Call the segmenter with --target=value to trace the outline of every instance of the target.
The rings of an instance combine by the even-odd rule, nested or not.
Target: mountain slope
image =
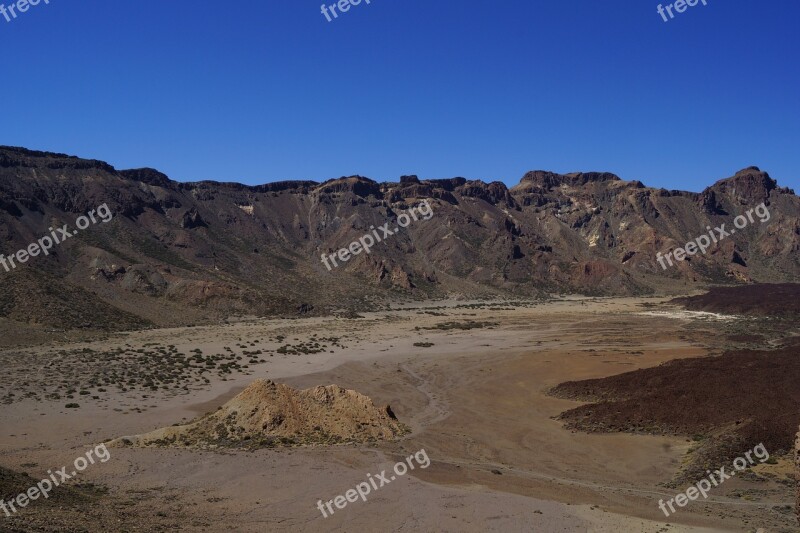
[[[0,317],[28,321],[52,305],[47,292],[34,290],[55,280],[114,309],[114,313],[76,312],[77,318],[62,321],[62,327],[129,328],[149,323],[162,326],[202,322],[230,316],[337,312],[379,306],[388,298],[534,296],[550,291],[610,294],[677,293],[705,283],[797,281],[800,276],[800,198],[753,166],[698,193],[648,188],[607,173],[558,174],[541,171],[529,172],[516,187],[463,179],[425,180],[406,175],[397,183],[379,183],[359,175],[318,182],[281,182],[257,186],[212,182],[178,183],[152,168],[120,171],[101,161],[0,146],[0,254],[11,255],[60,227],[105,204],[114,216],[108,223],[98,222],[52,249],[48,256],[35,257],[8,273],[0,266]],[[666,270],[656,262],[656,251],[667,252],[725,222],[730,228],[734,217],[765,201],[771,216],[768,223],[755,223],[699,255]],[[329,272],[321,260],[382,225],[426,199],[434,212],[429,220],[419,220]],[[31,296],[24,303],[7,288],[10,279],[19,279]],[[91,298],[69,296],[78,308],[92,307]]]

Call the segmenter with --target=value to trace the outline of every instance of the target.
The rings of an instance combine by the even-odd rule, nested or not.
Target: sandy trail
[[[418,427],[423,427],[433,425],[447,418],[451,413],[447,403],[439,399],[434,392],[433,384],[429,382],[423,377],[417,374],[406,365],[400,365],[398,366],[412,378],[415,388],[427,397],[428,403],[424,412],[418,414],[415,421]]]

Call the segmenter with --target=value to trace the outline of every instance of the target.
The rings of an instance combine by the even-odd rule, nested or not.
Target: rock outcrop
[[[389,405],[377,408],[370,398],[357,392],[332,385],[299,390],[267,380],[260,379],[254,382],[238,395],[213,413],[208,414],[187,425],[172,426],[141,435],[124,437],[110,441],[109,446],[225,448],[249,448],[302,445],[325,445],[345,443],[360,443],[394,439],[409,430],[397,420]]]

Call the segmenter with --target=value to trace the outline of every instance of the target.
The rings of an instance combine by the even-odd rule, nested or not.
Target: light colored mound
[[[250,448],[301,445],[318,445],[389,440],[406,433],[408,429],[396,419],[388,405],[383,408],[376,407],[370,398],[352,390],[347,390],[335,385],[299,390],[267,380],[260,379],[254,382],[238,395],[213,413],[205,415],[190,424],[163,428],[141,435],[118,438],[110,442],[111,446],[157,447],[165,446],[213,448],[226,447],[246,447]]]

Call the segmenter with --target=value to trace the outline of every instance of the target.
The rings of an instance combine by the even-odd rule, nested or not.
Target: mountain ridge
[[[0,317],[36,316],[35,307],[48,305],[46,300],[21,302],[19,295],[9,304],[2,284],[17,281],[32,294],[55,279],[78,288],[129,317],[159,326],[212,322],[235,316],[334,314],[381,308],[392,299],[538,297],[552,292],[606,295],[679,294],[712,284],[797,281],[800,276],[800,198],[757,167],[748,167],[695,193],[652,188],[607,172],[557,173],[539,170],[526,173],[517,185],[457,178],[424,180],[414,175],[401,176],[398,182],[379,182],[363,176],[348,176],[321,181],[293,180],[254,185],[215,181],[177,182],[153,168],[118,170],[103,161],[13,147],[0,147],[0,253],[11,254],[46,234],[53,224],[72,224],[77,217],[105,203],[114,214],[112,222],[96,225],[24,266],[30,275],[0,271]],[[732,222],[734,217],[763,202],[770,210],[771,222],[752,225],[708,251],[665,271],[655,262],[655,254],[682,246],[709,227]],[[422,201],[431,202],[432,220],[420,220],[329,273],[318,258],[342,248]],[[97,313],[87,311],[59,326],[113,328],[113,324],[97,324]]]
[[[17,167],[38,168],[29,160],[42,158],[66,160],[66,163],[51,163],[47,168],[69,167],[78,169],[101,168],[135,181],[140,181],[151,185],[168,186],[211,184],[235,188],[250,189],[256,192],[268,192],[293,188],[306,188],[320,186],[346,179],[356,179],[378,185],[425,183],[444,188],[463,185],[470,182],[503,187],[510,191],[528,182],[556,186],[564,184],[579,185],[595,182],[614,181],[631,183],[640,188],[648,188],[667,191],[667,189],[650,187],[638,180],[625,181],[615,173],[604,171],[578,171],[566,173],[560,173],[544,170],[532,170],[525,173],[521,178],[518,184],[510,187],[501,181],[470,180],[462,177],[421,179],[416,175],[401,175],[398,182],[374,180],[368,177],[359,175],[342,176],[321,181],[315,180],[278,180],[252,185],[231,181],[208,180],[188,181],[175,181],[159,170],[151,167],[139,167],[127,169],[118,169],[103,160],[89,159],[63,153],[35,150],[23,147],[0,145],[0,168]],[[683,194],[699,194],[748,172],[763,173],[758,166],[750,166],[739,171],[731,177],[719,179],[699,193],[673,189],[668,192]],[[763,172],[773,188],[779,188],[776,181]],[[789,194],[795,194],[792,188],[783,187]],[[9,154],[16,154],[17,158],[12,158]]]

